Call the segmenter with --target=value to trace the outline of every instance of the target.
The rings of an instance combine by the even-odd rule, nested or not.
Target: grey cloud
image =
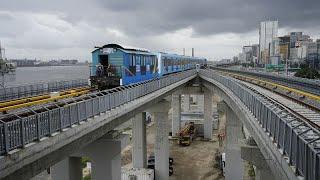
[[[270,0],[266,1],[252,0],[202,0],[198,1],[190,0],[164,0],[160,1],[156,0],[129,0],[96,0],[88,1],[84,0],[60,1],[45,1],[37,0],[32,3],[25,1],[12,0],[2,5],[3,9],[22,10],[29,9],[33,11],[46,12],[61,12],[65,14],[64,18],[72,23],[80,21],[86,21],[94,26],[113,27],[118,28],[127,34],[136,35],[149,35],[160,34],[170,32],[188,27],[192,27],[197,35],[205,35],[228,32],[241,33],[247,32],[257,28],[259,21],[265,20],[269,18],[274,19],[279,19],[281,27],[291,27],[300,28],[311,27],[319,23],[320,11],[320,1],[316,0]]]
[[[201,43],[203,39],[216,38],[209,35],[216,35],[230,33],[234,33],[238,36],[258,30],[259,22],[270,18],[279,20],[280,27],[288,29],[307,29],[311,32],[317,32],[320,25],[320,0],[197,0],[82,0],[2,0],[0,8],[0,40],[6,42],[9,49],[36,49],[37,54],[42,49],[45,55],[51,52],[56,55],[55,51],[65,49],[65,56],[69,54],[69,49],[76,49],[72,53],[79,49],[83,49],[90,57],[90,50],[93,46],[102,44],[106,42],[121,42],[126,44],[152,48],[156,49],[168,47],[172,47],[165,38],[160,39],[154,38],[179,31],[186,28],[192,28],[192,37],[201,38],[197,45],[195,41],[178,43],[173,46],[199,46],[205,49]],[[42,17],[41,21],[36,21],[32,15],[42,16],[49,15],[50,17]],[[118,36],[108,30],[120,31],[123,36]],[[224,45],[231,47],[223,53],[228,54],[234,46]],[[223,41],[219,39],[215,46]],[[207,46],[212,45],[208,42]]]

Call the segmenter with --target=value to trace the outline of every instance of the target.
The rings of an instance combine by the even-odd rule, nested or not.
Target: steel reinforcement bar
[[[200,75],[207,78],[212,79],[220,83],[233,92],[252,113],[258,122],[274,142],[279,150],[287,161],[289,165],[294,167],[296,174],[302,176],[307,180],[316,180],[320,179],[320,134],[318,130],[312,127],[305,121],[289,113],[285,110],[258,94],[257,94],[238,83],[234,79],[222,75],[212,70],[201,70]]]

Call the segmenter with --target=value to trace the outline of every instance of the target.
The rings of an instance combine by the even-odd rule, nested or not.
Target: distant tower
[[[2,52],[1,41],[0,44],[0,59],[2,59]]]
[[[262,21],[264,22],[260,22],[259,33],[259,47],[260,45],[259,52],[259,63],[262,64],[266,64],[270,62],[268,62],[269,52],[270,50],[269,46],[273,39],[278,36],[278,21]]]
[[[185,48],[183,48],[183,54],[185,57]]]
[[[194,48],[192,48],[192,57],[194,57]]]

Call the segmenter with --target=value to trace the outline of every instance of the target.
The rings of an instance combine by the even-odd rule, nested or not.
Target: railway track
[[[8,101],[0,102],[0,112],[5,114],[9,112],[10,111],[28,107],[39,105],[56,101],[67,98],[76,97],[87,93],[91,91],[92,90],[88,87],[83,87],[79,88],[75,88],[59,92],[60,93],[55,96],[51,96],[50,94],[46,94],[37,96],[24,98],[13,100]]]
[[[223,71],[218,71],[223,74],[234,78],[243,81],[248,82],[267,89],[271,91],[286,97],[315,111],[316,111],[320,112],[320,96],[318,95],[303,91],[303,90],[287,87],[283,85],[268,81],[250,77],[245,76],[234,73],[225,72]]]
[[[247,82],[243,82],[239,81],[240,85],[241,84],[255,93],[264,98],[268,101],[277,106],[281,109],[283,110],[282,113],[284,112],[292,115],[296,118],[301,119],[309,124],[314,128],[320,131],[320,115],[319,111],[315,111],[292,100],[277,94],[273,93],[273,92],[251,84]]]
[[[285,95],[278,93],[275,92],[269,89],[265,89],[262,85],[262,87],[258,84],[251,82],[245,81],[242,79],[236,78],[232,76],[231,77],[236,81],[243,86],[259,96],[267,103],[269,103],[272,108],[278,109],[279,115],[282,116],[287,116],[287,118],[291,121],[297,120],[297,119],[302,121],[309,125],[309,127],[317,131],[318,132],[320,132],[320,109],[310,106],[309,105]]]
[[[244,75],[244,76],[253,78],[267,81],[271,82],[288,87],[289,88],[298,89],[307,93],[315,95],[320,96],[320,81],[318,80],[313,80],[302,78],[294,77],[290,77],[279,75],[271,74],[260,72],[245,71],[233,69],[227,69],[223,68],[211,67],[211,69],[232,73],[240,75]]]

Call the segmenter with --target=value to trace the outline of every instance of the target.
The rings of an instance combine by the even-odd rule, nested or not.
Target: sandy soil
[[[215,160],[215,155],[217,151],[221,151],[222,147],[219,147],[219,143],[217,139],[217,134],[215,134],[212,141],[203,141],[202,138],[198,138],[189,146],[184,147],[177,144],[176,140],[170,140],[170,155],[174,160],[174,166],[173,164],[174,171],[174,175],[170,176],[170,180],[216,180],[214,179],[221,180],[225,179],[221,174],[220,169],[216,168],[215,164],[217,163]],[[149,156],[153,152],[155,135],[155,127],[153,123],[147,128],[147,151]],[[131,157],[131,150],[132,146],[130,144],[122,153],[122,166],[128,168],[132,168]],[[171,119],[169,118],[168,128],[171,128]],[[220,126],[224,129],[224,124]],[[171,113],[169,111],[169,117],[171,117],[170,115]],[[213,133],[218,133],[218,131]]]

